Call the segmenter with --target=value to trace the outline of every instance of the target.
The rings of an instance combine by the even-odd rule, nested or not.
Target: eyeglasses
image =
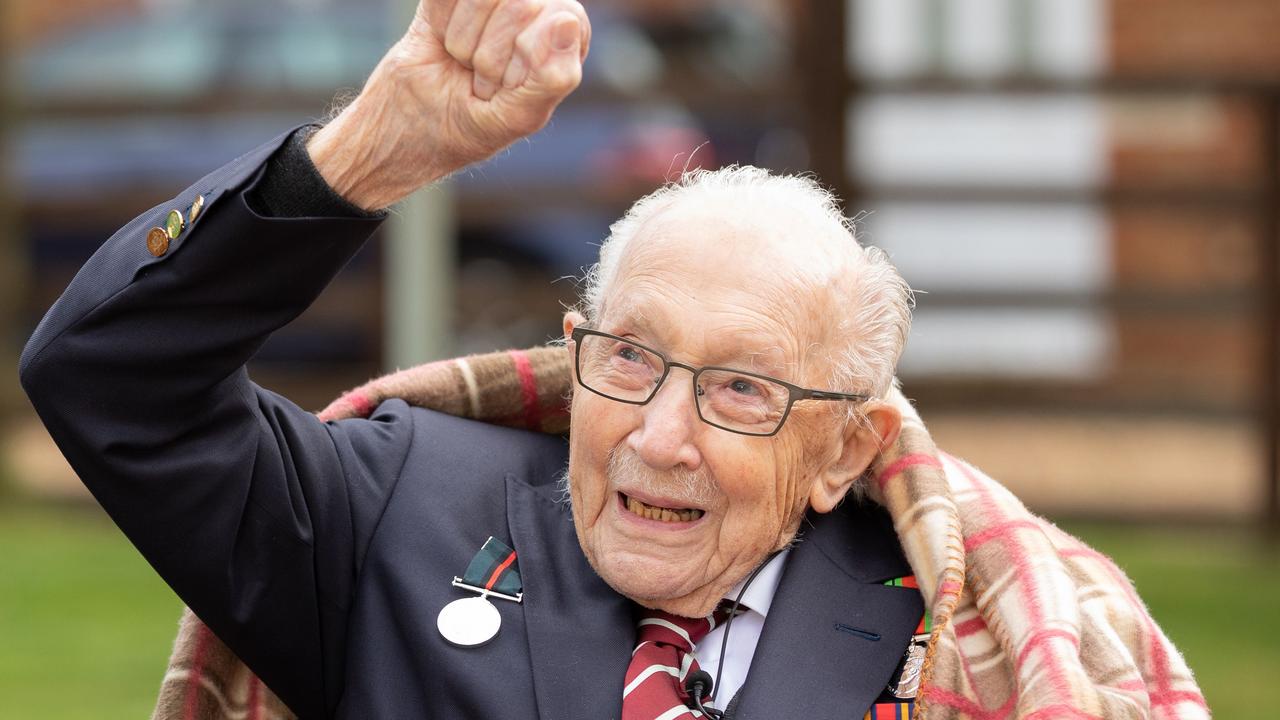
[[[712,366],[698,368],[670,360],[660,352],[621,337],[577,326],[570,335],[575,345],[575,369],[578,382],[582,387],[598,395],[626,404],[645,405],[655,396],[674,366],[692,372],[694,397],[699,418],[710,425],[732,432],[752,436],[771,436],[779,432],[796,400],[866,401],[870,395],[841,393],[803,388],[775,378],[731,368]]]

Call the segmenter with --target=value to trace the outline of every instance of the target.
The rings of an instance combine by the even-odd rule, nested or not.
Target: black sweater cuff
[[[263,176],[246,198],[254,211],[266,217],[285,218],[320,217],[379,218],[386,214],[385,210],[370,212],[352,204],[331,188],[318,171],[306,149],[307,140],[319,129],[319,125],[306,125],[296,130],[267,163]]]

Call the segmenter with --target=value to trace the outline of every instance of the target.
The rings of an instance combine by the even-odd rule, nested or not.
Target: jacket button
[[[186,224],[185,217],[181,211],[174,209],[169,212],[166,218],[165,225],[165,229],[170,239],[177,239],[184,229]]]
[[[153,256],[159,257],[165,254],[168,248],[170,239],[165,229],[158,227],[154,227],[147,233],[147,247]]]
[[[194,223],[202,211],[205,203],[205,198],[202,194],[196,196],[191,207],[190,207],[187,220],[188,220],[188,225]]]

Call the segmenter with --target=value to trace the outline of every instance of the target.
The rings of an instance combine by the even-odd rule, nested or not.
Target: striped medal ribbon
[[[446,641],[458,647],[470,648],[484,645],[496,637],[501,625],[501,615],[489,599],[494,597],[518,603],[522,601],[522,583],[516,559],[516,552],[491,535],[470,562],[463,576],[453,578],[452,586],[479,594],[477,596],[458,599],[447,604],[437,616],[437,628]]]
[[[863,720],[912,720],[915,714],[915,700],[920,689],[920,680],[929,640],[933,627],[931,612],[926,608],[913,633],[900,664],[901,668],[891,680],[885,693],[892,701],[880,701],[872,705]],[[889,580],[884,585],[919,590],[914,574]]]

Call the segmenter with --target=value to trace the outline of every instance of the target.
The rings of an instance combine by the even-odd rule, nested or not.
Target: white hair
[[[909,331],[912,302],[911,290],[883,251],[857,243],[854,223],[844,215],[835,196],[811,177],[803,175],[775,175],[758,167],[733,165],[719,170],[690,170],[637,201],[612,227],[601,247],[599,261],[587,271],[582,283],[581,310],[589,321],[599,319],[625,250],[647,222],[680,203],[689,202],[699,206],[717,203],[770,213],[790,227],[803,227],[836,240],[835,267],[845,274],[827,283],[845,308],[831,328],[838,347],[824,348],[834,367],[831,390],[866,393],[883,398],[894,382],[895,369]],[[813,242],[806,233],[778,233],[786,243]]]

